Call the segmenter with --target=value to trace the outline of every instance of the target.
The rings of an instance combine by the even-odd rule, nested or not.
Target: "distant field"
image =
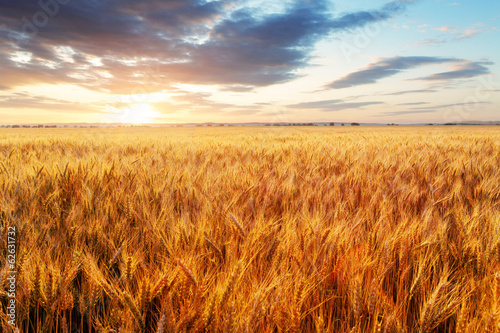
[[[79,129],[0,129],[0,321],[4,332],[13,331],[8,325],[12,292],[12,272],[15,267],[15,320],[20,332],[496,332],[500,323],[500,127],[450,127],[430,126],[426,127],[319,127]]]

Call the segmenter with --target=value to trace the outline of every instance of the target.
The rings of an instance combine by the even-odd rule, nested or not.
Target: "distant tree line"
[[[0,128],[56,128],[59,126],[55,125],[0,125]]]
[[[264,126],[335,126],[335,124],[336,123],[332,122],[328,124],[324,124],[306,123],[275,123],[267,124]],[[360,126],[360,124],[358,123],[354,122],[349,125],[353,126]],[[344,123],[341,123],[340,126],[345,126]]]

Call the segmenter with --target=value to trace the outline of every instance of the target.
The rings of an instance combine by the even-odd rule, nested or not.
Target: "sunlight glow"
[[[119,116],[119,122],[125,123],[140,124],[152,123],[159,115],[149,104],[143,103],[139,103],[130,106],[129,108],[122,110]]]

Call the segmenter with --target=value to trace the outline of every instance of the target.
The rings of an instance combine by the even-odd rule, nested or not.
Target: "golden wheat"
[[[17,262],[17,326],[20,332],[140,332],[498,332],[500,303],[500,137],[499,127],[431,127],[367,128],[216,128],[52,129],[0,129],[0,224],[2,238],[9,226],[16,226]],[[7,241],[6,237],[0,241],[0,302],[2,330],[7,332]]]

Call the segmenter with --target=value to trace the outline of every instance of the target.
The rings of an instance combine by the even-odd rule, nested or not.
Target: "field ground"
[[[8,304],[12,300],[10,254],[15,251],[15,315],[19,332],[498,332],[500,321],[500,133],[498,127],[325,127],[73,129],[0,129],[0,326],[9,333]]]

